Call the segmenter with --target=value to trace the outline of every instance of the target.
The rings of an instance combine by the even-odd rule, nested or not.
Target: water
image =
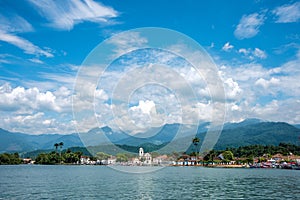
[[[0,166],[0,199],[260,199],[300,199],[300,170],[242,169],[225,169],[194,167],[169,167],[150,173],[136,174],[120,172],[105,166],[50,166],[28,165],[21,165],[17,166]]]

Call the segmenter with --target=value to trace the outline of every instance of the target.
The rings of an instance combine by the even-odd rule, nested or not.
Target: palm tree
[[[57,150],[59,145],[60,144],[56,143],[55,142],[54,146],[57,153]]]
[[[61,142],[57,145],[60,147],[60,164],[62,159],[61,158],[61,154],[62,148],[64,144],[65,143]]]
[[[194,137],[192,141],[193,143],[193,144],[195,147],[196,161],[197,162],[198,148],[197,147],[200,141],[201,140],[197,137],[195,137],[195,139]]]

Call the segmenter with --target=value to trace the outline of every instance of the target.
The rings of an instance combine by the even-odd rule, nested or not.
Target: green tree
[[[128,160],[128,156],[124,153],[118,153],[116,156],[116,161],[119,162],[127,162]]]
[[[78,151],[74,153],[76,157],[77,161],[75,162],[80,161],[81,157],[83,154],[82,152]]]
[[[11,154],[11,162],[12,160],[11,164],[21,164],[22,160],[20,158],[18,153],[13,153],[15,154]]]
[[[106,160],[111,156],[103,152],[99,152],[97,153],[96,154],[96,158],[100,160],[100,161],[102,160]]]
[[[58,143],[57,143],[54,144],[55,149],[56,153],[59,145]]]
[[[254,159],[253,160],[253,156],[250,156],[246,158],[246,162],[249,163],[253,163]]]
[[[60,161],[61,159],[59,154],[53,151],[54,152],[49,153],[48,155],[49,161],[50,159],[50,164],[56,164],[60,163]]]
[[[0,157],[0,164],[5,165],[10,163],[10,158],[9,154],[5,153],[3,154],[1,154]]]
[[[234,159],[234,155],[233,154],[231,151],[224,151],[222,154],[225,160],[232,161]]]
[[[4,154],[0,154],[0,165],[10,165],[21,164],[22,160],[19,158],[19,154],[17,153],[10,154],[8,153],[2,153]]]
[[[60,148],[60,164],[62,161],[62,155],[61,157],[62,148],[64,144],[65,143],[61,142],[58,144]]]
[[[203,163],[204,165],[204,161],[209,162],[214,162],[214,158],[219,154],[219,152],[214,150],[209,151],[207,154],[206,153],[203,159]]]
[[[194,138],[193,138],[192,142],[195,148],[195,151],[194,151],[197,157],[198,151],[198,145],[200,141],[201,140],[197,137],[196,137]]]
[[[77,155],[77,154],[70,151],[68,151],[63,154],[63,159],[64,163],[72,163],[70,164],[74,163],[78,163],[76,162],[80,160],[80,159]]]
[[[36,164],[52,164],[50,161],[49,155],[45,153],[42,153],[38,155],[35,161],[36,161]]]

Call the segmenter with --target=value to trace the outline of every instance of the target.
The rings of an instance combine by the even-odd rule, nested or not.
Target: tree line
[[[221,158],[224,162],[228,162],[233,160],[236,158],[242,158],[241,162],[250,163],[248,162],[253,162],[253,158],[259,158],[259,161],[266,161],[266,157],[271,157],[271,156],[276,154],[289,155],[291,154],[296,155],[300,155],[300,146],[298,146],[291,144],[281,143],[277,146],[271,145],[255,145],[243,146],[235,148],[227,148],[224,150],[212,150],[210,151],[204,156],[203,160],[207,162],[212,162],[217,157]],[[193,152],[191,155],[196,153]]]
[[[57,151],[53,151],[49,153],[42,153],[37,156],[35,160],[36,165],[37,164],[41,164],[50,165],[64,163],[69,164],[73,164],[79,162],[82,155],[82,152],[73,152],[69,149],[64,152],[59,151],[61,152],[58,153]]]
[[[262,157],[265,155],[274,155],[278,153],[285,155],[290,155],[290,153],[296,155],[300,155],[300,147],[293,144],[281,143],[277,146],[271,145],[251,145],[234,148],[229,147],[224,150],[212,150],[205,155],[203,159],[205,161],[210,161],[222,154],[223,159],[228,160],[226,161],[233,160],[235,157],[240,158],[244,158],[248,161],[252,161],[254,157]],[[48,153],[41,153],[36,157],[35,162],[37,164],[58,164],[62,163],[71,164],[75,163],[80,162],[80,159],[83,154],[81,149],[74,149],[73,152],[69,149],[62,151],[63,143],[54,143],[55,151]],[[20,158],[18,153],[2,153],[0,156],[0,165],[19,164],[23,163],[21,158]],[[127,153],[118,153],[116,156],[118,162],[126,162],[131,158],[135,156]],[[189,154],[194,156],[199,154],[199,144],[200,140],[198,138],[194,138],[192,142],[194,146],[193,151]],[[99,152],[95,155],[95,159],[91,157],[91,160],[96,159],[106,159],[111,156],[103,152]],[[180,153],[173,152],[172,157],[180,157]],[[152,156],[156,157],[157,152],[152,152]],[[128,147],[129,148],[136,148],[138,147]]]
[[[226,148],[226,150],[232,151],[233,154],[237,157],[248,157],[250,156],[255,157],[259,157],[265,155],[263,154],[267,154],[274,155],[279,153],[283,155],[290,155],[290,153],[294,154],[295,155],[300,155],[300,146],[297,146],[293,144],[281,143],[277,146],[271,145],[255,145],[243,146],[236,148]]]
[[[22,163],[22,159],[20,158],[18,153],[11,153],[13,154],[6,153],[2,153],[4,154],[0,154],[0,165],[13,165],[20,164]]]

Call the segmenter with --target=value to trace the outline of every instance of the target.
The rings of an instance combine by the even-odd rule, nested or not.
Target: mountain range
[[[64,142],[64,148],[89,146],[93,147],[97,146],[101,149],[102,145],[105,149],[110,148],[116,145],[121,146],[156,146],[161,148],[166,145],[164,151],[170,152],[175,151],[179,151],[178,147],[182,144],[191,144],[192,138],[196,136],[200,138],[200,144],[204,139],[210,123],[206,122],[201,124],[197,128],[195,125],[167,124],[161,127],[151,129],[145,132],[138,133],[132,137],[121,130],[115,131],[109,127],[95,128],[85,133],[74,133],[65,135],[55,134],[49,134],[33,135],[21,133],[14,133],[0,128],[0,152],[27,152],[42,149],[54,149],[54,143]],[[236,147],[254,144],[273,145],[277,145],[282,142],[300,145],[300,130],[298,125],[293,125],[283,122],[269,122],[256,119],[247,119],[238,123],[228,123],[224,124],[221,134],[215,146],[215,149],[224,149],[227,147]],[[172,140],[172,147],[167,145]],[[180,128],[180,136],[176,135]]]

